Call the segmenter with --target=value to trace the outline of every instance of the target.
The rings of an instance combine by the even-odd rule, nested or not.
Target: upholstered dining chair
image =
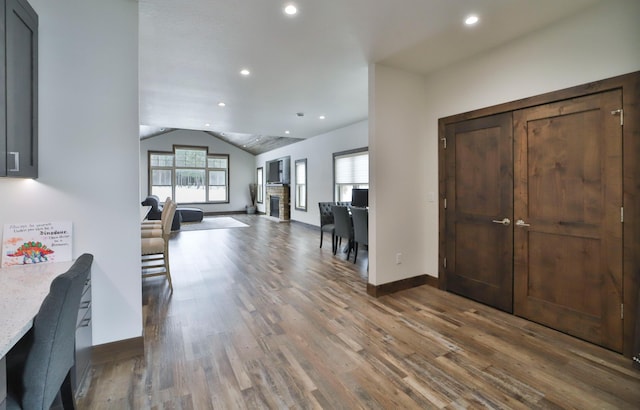
[[[171,230],[174,231],[179,231],[183,220],[182,213],[186,213],[189,215],[190,221],[198,221],[202,220],[203,214],[202,210],[194,208],[177,208],[172,221]],[[151,220],[151,218],[142,222],[141,224],[143,228],[147,229],[151,227],[160,229],[162,217],[162,213],[167,205],[172,202],[176,202],[169,197],[167,197],[163,206],[162,207],[162,211],[159,219]]]
[[[172,280],[170,274],[169,251],[169,241],[171,233],[171,226],[177,206],[175,202],[171,201],[169,205],[164,205],[168,213],[166,219],[162,220],[162,237],[153,237],[141,238],[141,247],[142,277],[166,276],[171,292],[173,292]]]
[[[347,259],[349,259],[353,243],[354,235],[353,227],[348,208],[345,206],[332,205],[332,212],[334,217],[335,233],[336,240],[334,246],[334,255],[336,255],[338,248],[342,242],[342,238],[346,238],[348,241]]]
[[[320,227],[321,231],[320,236],[320,248],[322,248],[323,241],[323,237],[325,232],[329,232],[331,234],[332,242],[332,252],[335,246],[335,237],[334,233],[335,229],[333,215],[331,207],[334,203],[332,202],[319,202],[320,222]]]
[[[170,197],[167,197],[163,209],[160,220],[146,221],[141,222],[141,237],[144,238],[158,237],[162,237],[163,232],[162,228],[163,224],[168,217],[168,215],[171,209],[172,203],[177,207],[177,203],[174,203]]]
[[[166,210],[173,200],[169,197],[167,197],[161,212],[160,220],[145,220],[141,222],[141,229],[162,229],[162,223],[166,217],[168,209]]]
[[[75,361],[75,337],[78,311],[83,288],[88,277],[94,256],[85,252],[76,260],[68,271],[58,276],[52,281],[49,292],[34,319],[33,327],[12,349],[7,355],[7,410],[22,409],[28,410],[37,409],[49,409],[59,393],[64,409],[75,409],[73,390],[71,383],[71,370]]]
[[[354,263],[356,263],[358,252],[359,245],[368,245],[368,209],[365,208],[351,207],[351,212],[353,224],[354,236]]]

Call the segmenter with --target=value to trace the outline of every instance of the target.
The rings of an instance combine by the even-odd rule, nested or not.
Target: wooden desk
[[[0,269],[0,401],[0,410],[4,410],[6,406],[6,364],[5,357],[7,353],[29,330],[33,325],[33,320],[49,291],[50,285],[54,278],[68,270],[72,266],[73,261],[23,265]]]

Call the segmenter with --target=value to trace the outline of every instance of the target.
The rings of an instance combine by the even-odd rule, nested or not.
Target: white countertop
[[[0,269],[0,357],[4,357],[15,344],[32,326],[33,320],[49,291],[50,285],[55,277],[67,271],[72,265],[74,261],[62,262],[34,264],[15,266]]]

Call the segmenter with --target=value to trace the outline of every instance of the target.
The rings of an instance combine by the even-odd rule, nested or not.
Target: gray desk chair
[[[94,255],[84,253],[78,258],[67,272],[56,277],[51,284],[49,293],[43,302],[34,320],[33,327],[7,355],[7,365],[8,385],[7,410],[21,409],[30,410],[49,409],[60,392],[63,409],[74,409],[75,405],[71,382],[71,372],[75,358],[75,336],[77,317],[82,291],[89,274]]]
[[[337,249],[341,243],[342,238],[346,238],[348,241],[347,259],[349,259],[353,243],[354,235],[353,225],[349,213],[347,206],[342,206],[332,205],[332,211],[334,216],[335,234],[337,240],[339,238],[334,245],[334,256],[337,252]]]
[[[319,202],[320,222],[321,233],[320,244],[320,248],[322,248],[323,240],[323,236],[325,232],[331,233],[332,241],[332,251],[335,246],[335,233],[334,235],[335,228],[333,215],[331,207],[334,203],[332,202]]]
[[[354,263],[356,263],[358,251],[359,244],[368,245],[368,209],[364,208],[352,207],[351,211],[353,223],[354,235]]]

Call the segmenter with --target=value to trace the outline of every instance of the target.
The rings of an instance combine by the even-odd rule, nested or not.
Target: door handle
[[[511,222],[509,218],[505,218],[501,220],[492,220],[493,223],[501,224],[505,226],[511,225],[510,224]]]
[[[515,225],[519,227],[529,227],[530,225],[531,224],[525,223],[525,221],[521,219],[518,219]]]

